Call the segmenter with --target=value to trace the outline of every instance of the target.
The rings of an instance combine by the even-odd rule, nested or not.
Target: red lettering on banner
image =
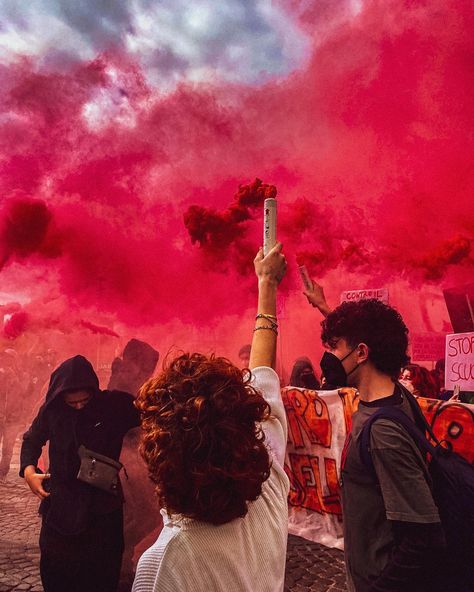
[[[331,439],[332,431],[328,408],[326,402],[314,391],[295,389],[283,390],[283,398],[288,419],[289,429],[288,438],[295,448],[301,448],[305,446],[303,432],[305,433],[311,444],[318,444],[328,448],[331,446]]]
[[[459,337],[454,337],[449,340],[448,345],[449,349],[448,356],[450,357],[454,357],[460,354],[468,355],[473,353],[474,349],[474,335],[467,336]]]

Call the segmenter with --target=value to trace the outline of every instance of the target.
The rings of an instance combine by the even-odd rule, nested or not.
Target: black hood
[[[90,362],[84,356],[78,355],[64,361],[59,367],[55,369],[51,375],[49,386],[46,396],[46,405],[48,405],[60,395],[66,391],[83,390],[91,391],[95,394],[99,392],[99,383],[98,378]]]

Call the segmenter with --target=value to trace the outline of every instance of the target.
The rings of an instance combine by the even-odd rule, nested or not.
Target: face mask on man
[[[326,389],[343,387],[347,386],[347,378],[352,372],[358,368],[357,364],[350,372],[346,374],[342,362],[352,354],[357,348],[353,348],[344,358],[340,359],[334,354],[330,352],[325,352],[322,357],[320,362],[320,366],[325,379],[325,385]]]

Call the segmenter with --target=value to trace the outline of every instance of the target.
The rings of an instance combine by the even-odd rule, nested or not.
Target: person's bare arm
[[[306,290],[303,292],[306,297],[308,301],[313,307],[317,308],[325,318],[332,311],[328,304],[325,297],[323,287],[312,279],[311,280],[312,286],[312,290]]]
[[[262,314],[269,318],[257,318],[254,331],[251,349],[249,367],[251,369],[261,366],[268,366],[274,368],[276,355],[277,326],[276,311],[276,301],[278,285],[286,273],[286,260],[282,252],[282,243],[278,243],[264,258],[262,249],[260,249],[254,261],[255,270],[258,280],[258,300],[257,315]]]

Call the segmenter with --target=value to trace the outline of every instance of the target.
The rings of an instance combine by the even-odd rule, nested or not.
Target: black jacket
[[[28,431],[24,434],[21,455],[20,476],[24,476],[24,469],[30,465],[36,466],[44,445],[49,441],[50,481],[48,485],[51,495],[41,502],[40,511],[47,525],[66,535],[78,534],[90,526],[95,514],[103,514],[119,509],[122,503],[121,499],[77,480],[80,461],[77,451],[80,444],[94,451],[119,460],[124,435],[130,429],[140,424],[139,412],[133,404],[134,398],[128,393],[117,391],[100,391],[97,376],[87,359],[79,355],[65,361],[52,373],[46,399]],[[92,398],[82,410],[76,410],[68,406],[61,395],[66,391],[87,390],[93,393]]]

